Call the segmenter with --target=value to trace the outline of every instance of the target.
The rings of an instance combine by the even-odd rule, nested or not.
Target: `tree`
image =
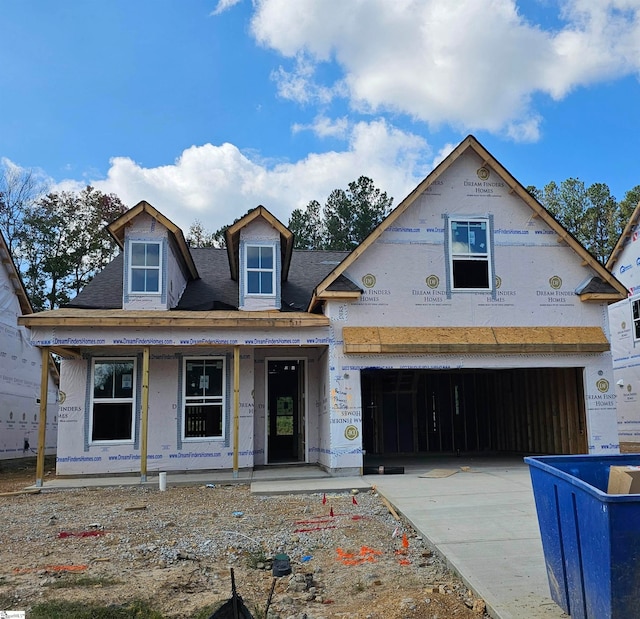
[[[9,249],[19,266],[17,251],[20,237],[23,232],[23,226],[24,214],[44,191],[44,187],[31,170],[24,170],[3,159],[0,169],[0,229],[3,233]]]
[[[619,205],[605,183],[595,183],[587,187],[580,179],[570,178],[558,184],[553,181],[549,183],[541,190],[531,186],[526,189],[570,232],[583,244],[598,261],[604,265],[637,202],[633,203],[634,198],[640,197],[640,185],[629,191]]]
[[[78,193],[70,192],[50,193],[36,203],[24,216],[19,252],[23,256],[25,265],[23,275],[27,291],[35,310],[53,309],[66,303],[92,279],[95,273],[111,261],[117,252],[117,247],[106,231],[106,224],[125,212],[128,208],[113,194],[106,195],[88,185],[84,190]]]
[[[339,189],[332,190],[323,209],[316,200],[310,202],[305,210],[295,209],[292,213],[288,226],[295,236],[295,247],[302,249],[354,250],[390,212],[393,199],[376,187],[371,179],[361,175],[357,181],[350,182],[347,190]]]
[[[200,220],[196,219],[191,225],[188,232],[186,240],[191,247],[219,247],[219,240],[216,235],[218,235],[220,231],[216,233],[212,233],[206,230]]]
[[[225,234],[227,229],[251,212],[254,209],[249,209],[246,213],[234,220],[232,224],[226,225],[220,228],[216,231],[212,233],[206,230],[200,220],[196,219],[190,226],[186,239],[188,244],[193,247],[203,247],[226,248],[226,239]]]
[[[292,213],[287,227],[294,233],[295,245],[295,249],[319,249],[324,247],[324,222],[322,216],[320,203],[313,199],[307,206],[304,211],[300,209],[295,209]]]

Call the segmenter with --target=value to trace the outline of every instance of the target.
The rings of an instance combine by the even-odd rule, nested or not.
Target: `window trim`
[[[137,409],[137,359],[134,357],[94,357],[91,361],[90,386],[89,430],[88,440],[89,445],[105,445],[128,444],[135,444],[136,415]],[[95,388],[95,370],[96,362],[100,363],[107,362],[132,362],[132,394],[130,398],[113,398],[97,399],[98,402],[125,403],[131,402],[131,430],[129,439],[93,439],[94,418]]]
[[[163,244],[161,240],[133,239],[129,241],[128,252],[128,293],[131,295],[160,295],[162,292],[163,278]],[[147,266],[133,265],[133,244],[141,244],[146,246],[151,245],[158,245],[158,250],[159,262],[158,266]],[[158,274],[158,291],[137,290],[133,290],[133,273],[134,269],[157,270]]]
[[[493,243],[491,223],[490,217],[476,216],[462,216],[452,216],[448,218],[446,231],[447,235],[448,253],[448,270],[452,292],[480,292],[485,293],[494,291],[493,258]],[[453,230],[453,224],[457,223],[469,224],[472,223],[485,223],[486,229],[487,251],[480,254],[464,253],[457,253],[454,251]],[[454,263],[457,259],[465,259],[469,261],[474,261],[486,263],[487,267],[487,275],[488,287],[456,287],[454,276]]]
[[[183,357],[182,362],[182,401],[181,406],[182,418],[180,431],[181,441],[186,443],[209,441],[224,441],[226,434],[226,397],[227,383],[226,379],[227,365],[227,358],[223,355],[215,356],[195,356]],[[196,361],[222,361],[222,388],[220,396],[187,396],[186,382],[187,380],[187,363]],[[190,437],[186,436],[187,412],[187,405],[194,399],[210,399],[211,403],[220,405],[221,409],[221,435]]]
[[[266,243],[246,242],[244,250],[244,282],[245,296],[256,297],[274,297],[276,294],[276,248],[274,244]],[[272,253],[272,268],[268,269],[262,268],[250,268],[248,265],[248,253],[250,248],[269,248]],[[271,286],[272,292],[268,293],[258,292],[251,292],[249,289],[249,272],[267,273],[271,272]]]

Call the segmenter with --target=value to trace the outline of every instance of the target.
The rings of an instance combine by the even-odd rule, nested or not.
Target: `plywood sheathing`
[[[601,328],[596,327],[385,327],[345,327],[343,331],[344,349],[347,354],[476,353],[536,353],[559,352],[602,352],[610,350],[610,344]]]
[[[228,311],[173,311],[169,312],[149,310],[124,310],[120,309],[104,310],[88,310],[76,308],[64,308],[21,317],[17,320],[19,324],[29,327],[166,327],[183,328],[187,327],[218,328],[261,328],[327,327],[330,323],[326,316],[301,312],[262,311],[258,312]]]

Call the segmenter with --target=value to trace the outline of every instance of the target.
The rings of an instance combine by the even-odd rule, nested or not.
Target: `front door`
[[[267,360],[267,390],[268,394],[267,429],[268,442],[267,449],[269,463],[305,461],[305,423],[304,382],[304,360]]]

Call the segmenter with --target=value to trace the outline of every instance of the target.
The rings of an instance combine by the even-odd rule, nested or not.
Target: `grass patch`
[[[257,568],[258,564],[265,564],[267,561],[267,557],[263,549],[258,551],[250,552],[247,555],[247,564],[250,568],[255,569]]]
[[[54,589],[81,587],[106,587],[121,584],[123,582],[116,579],[105,577],[101,577],[79,576],[80,577],[62,578],[48,583],[44,586]]]
[[[101,606],[88,604],[83,602],[50,601],[39,603],[33,606],[28,614],[29,619],[164,619],[162,614],[154,610],[145,602],[137,601],[124,605]]]

